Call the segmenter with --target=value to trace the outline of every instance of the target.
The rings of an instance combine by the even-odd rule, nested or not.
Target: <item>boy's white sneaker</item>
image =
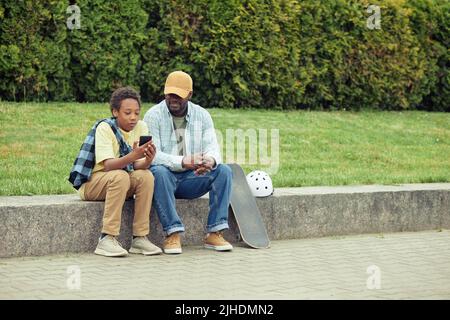
[[[147,237],[143,236],[139,237],[137,237],[132,240],[132,244],[130,249],[129,252],[131,253],[147,255],[154,255],[161,254],[162,250],[157,246],[150,242]]]
[[[99,240],[98,244],[94,252],[95,254],[104,256],[109,257],[118,257],[127,256],[128,254],[127,250],[125,250],[117,240],[116,237],[110,235],[106,235],[106,236],[100,239]]]

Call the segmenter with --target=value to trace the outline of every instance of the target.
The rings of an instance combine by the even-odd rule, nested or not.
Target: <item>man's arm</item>
[[[171,170],[178,171],[182,169],[182,162],[183,156],[172,155],[168,153],[162,152],[162,143],[167,143],[171,137],[166,135],[169,133],[161,132],[160,124],[162,120],[156,109],[151,109],[144,115],[144,121],[147,125],[152,136],[152,141],[155,146],[157,151],[152,163],[156,165],[158,164],[163,165],[167,167]]]
[[[219,146],[217,140],[216,134],[213,122],[210,114],[206,111],[204,118],[204,128],[202,134],[202,143],[204,147],[203,154],[205,160],[212,164],[212,171],[216,168],[218,164],[222,163],[222,159]],[[215,160],[212,162],[207,160]],[[207,159],[211,157],[213,159]]]
[[[205,110],[203,119],[202,142],[202,147],[203,145],[201,164],[195,168],[195,172],[197,175],[201,175],[217,168],[218,165],[222,162],[219,145],[218,144],[216,134],[213,123],[212,119],[208,112]]]

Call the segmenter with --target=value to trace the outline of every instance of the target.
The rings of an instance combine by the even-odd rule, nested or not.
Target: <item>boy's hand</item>
[[[149,141],[148,143],[143,146],[147,145],[147,146],[144,151],[145,161],[149,163],[150,164],[153,160],[156,154],[156,148],[152,141]]]
[[[146,157],[146,153],[150,154],[150,152],[146,151],[151,142],[151,141],[148,142],[140,146],[138,145],[138,141],[135,141],[133,144],[133,150],[132,152],[134,153],[135,159],[136,160]],[[155,153],[154,151],[153,155]]]

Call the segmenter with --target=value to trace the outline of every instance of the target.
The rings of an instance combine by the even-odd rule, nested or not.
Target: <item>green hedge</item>
[[[68,5],[57,0],[37,1],[23,1],[5,0],[0,3],[0,98],[7,100],[64,100],[73,98],[72,90],[70,84],[71,79],[70,58],[66,43],[65,11]]]
[[[335,0],[331,1],[303,0],[136,0],[128,1],[82,0],[76,1],[81,10],[81,29],[68,30],[66,24],[68,2],[35,0],[12,1],[6,0],[0,4],[0,97],[6,100],[52,100],[107,101],[114,88],[129,84],[140,90],[145,101],[159,101],[166,75],[177,68],[190,72],[194,79],[194,101],[209,107],[300,109],[417,109],[450,111],[449,37],[450,2],[446,0],[376,1]],[[365,10],[371,3],[381,7],[381,29],[370,30],[365,23],[370,15]]]
[[[141,61],[140,52],[145,41],[145,28],[148,15],[142,8],[142,1],[138,0],[117,1],[103,0],[78,0],[77,4],[81,11],[81,29],[74,29],[69,32],[67,42],[71,55],[72,86],[75,90],[75,98],[80,101],[109,101],[111,91],[120,86],[128,85],[139,88],[138,75]]]
[[[421,109],[441,111],[450,111],[450,1],[444,0],[440,1],[424,0],[411,0],[407,2],[411,12],[410,21],[415,34],[420,42],[420,46],[426,51],[426,58],[429,63],[429,66],[423,79],[424,88],[423,99],[419,107]]]

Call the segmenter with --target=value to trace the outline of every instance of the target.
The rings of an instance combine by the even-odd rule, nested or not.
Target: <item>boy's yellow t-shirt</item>
[[[116,137],[109,124],[104,121],[97,126],[95,137],[95,165],[93,169],[92,174],[98,171],[103,171],[104,167],[104,159],[120,158],[120,148]],[[139,136],[148,135],[148,129],[147,124],[140,119],[133,130],[128,133],[120,128],[119,129],[125,141],[132,147],[135,141],[139,141]],[[84,190],[85,184],[83,184],[78,191],[82,200],[84,200]]]

